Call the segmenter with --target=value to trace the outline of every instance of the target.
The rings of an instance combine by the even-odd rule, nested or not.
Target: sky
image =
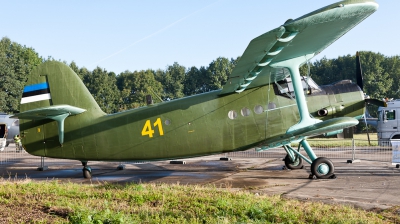
[[[235,58],[242,55],[247,46],[252,39],[281,25],[288,19],[295,19],[310,12],[335,2],[330,0],[305,0],[301,1],[287,0],[251,0],[247,1],[231,0],[204,0],[200,1],[176,0],[148,0],[88,1],[76,0],[60,1],[46,0],[36,1],[26,0],[12,1],[0,0],[2,11],[0,15],[0,38],[7,37],[19,44],[34,48],[39,55],[45,58],[49,57],[69,63],[73,61],[80,67],[85,67],[92,70],[98,66],[110,72],[120,73],[127,70],[164,69],[175,62],[188,68],[192,66],[207,66],[218,57]],[[400,46],[399,41],[400,33],[399,0],[377,0],[380,6],[376,12],[314,58],[318,60],[325,56],[329,59],[349,54],[353,55],[357,51],[370,51],[382,53],[386,56],[400,55]]]

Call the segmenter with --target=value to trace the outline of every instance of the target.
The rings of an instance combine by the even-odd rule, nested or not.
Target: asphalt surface
[[[117,170],[118,163],[89,163],[92,169],[92,179],[83,179],[81,162],[72,162],[58,166],[54,165],[43,171],[39,171],[34,167],[0,167],[0,175],[3,179],[20,180],[29,179],[35,181],[44,181],[51,180],[66,181],[78,183],[99,183],[103,182],[124,184],[129,182],[144,183],[170,183],[212,185],[234,189],[245,189],[260,194],[281,194],[285,197],[306,200],[314,200],[326,203],[341,203],[350,204],[365,209],[371,209],[378,208],[383,209],[400,204],[400,170],[390,163],[367,160],[362,160],[358,163],[349,163],[344,159],[333,159],[337,179],[309,179],[310,167],[307,163],[304,169],[296,170],[285,170],[282,159],[252,158],[233,158],[229,161],[221,161],[217,156],[209,156],[189,159],[185,159],[186,164],[170,164],[170,161],[164,161],[136,164],[125,164],[125,170]]]

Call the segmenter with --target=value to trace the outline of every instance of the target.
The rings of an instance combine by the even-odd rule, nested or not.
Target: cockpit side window
[[[285,78],[285,79],[274,84],[274,89],[276,94],[279,95],[285,96],[290,98],[294,98],[295,94],[294,95],[294,90],[291,78]],[[304,90],[306,94],[310,95],[321,91],[320,87],[310,78],[308,77],[303,76],[301,77],[303,89]]]
[[[395,120],[396,118],[395,114],[395,110],[385,110],[384,113],[385,111],[384,115],[384,117],[385,115],[384,120]]]

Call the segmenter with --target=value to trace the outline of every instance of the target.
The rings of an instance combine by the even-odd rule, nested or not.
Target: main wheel
[[[91,179],[92,177],[91,172],[91,168],[87,166],[85,166],[82,171],[83,171],[83,177],[86,179]]]
[[[334,166],[332,162],[328,159],[324,157],[319,157],[312,162],[311,167],[311,171],[314,176],[319,179],[324,179],[331,178],[334,172]]]
[[[297,156],[296,155],[296,159],[293,163],[289,155],[286,155],[285,159],[284,157],[285,166],[289,169],[302,169],[303,167],[303,159],[301,157]]]

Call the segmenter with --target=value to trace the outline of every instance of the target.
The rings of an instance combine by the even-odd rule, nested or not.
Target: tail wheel
[[[302,169],[303,167],[303,159],[301,157],[297,156],[296,157],[295,161],[293,162],[290,157],[289,155],[286,155],[285,159],[284,157],[285,166],[289,169]]]
[[[314,176],[319,179],[324,179],[331,178],[334,174],[334,166],[332,162],[328,159],[324,157],[319,157],[312,162],[311,167],[311,171]]]
[[[92,177],[91,172],[91,168],[87,166],[85,166],[82,171],[83,171],[83,175],[85,179],[91,179]]]

